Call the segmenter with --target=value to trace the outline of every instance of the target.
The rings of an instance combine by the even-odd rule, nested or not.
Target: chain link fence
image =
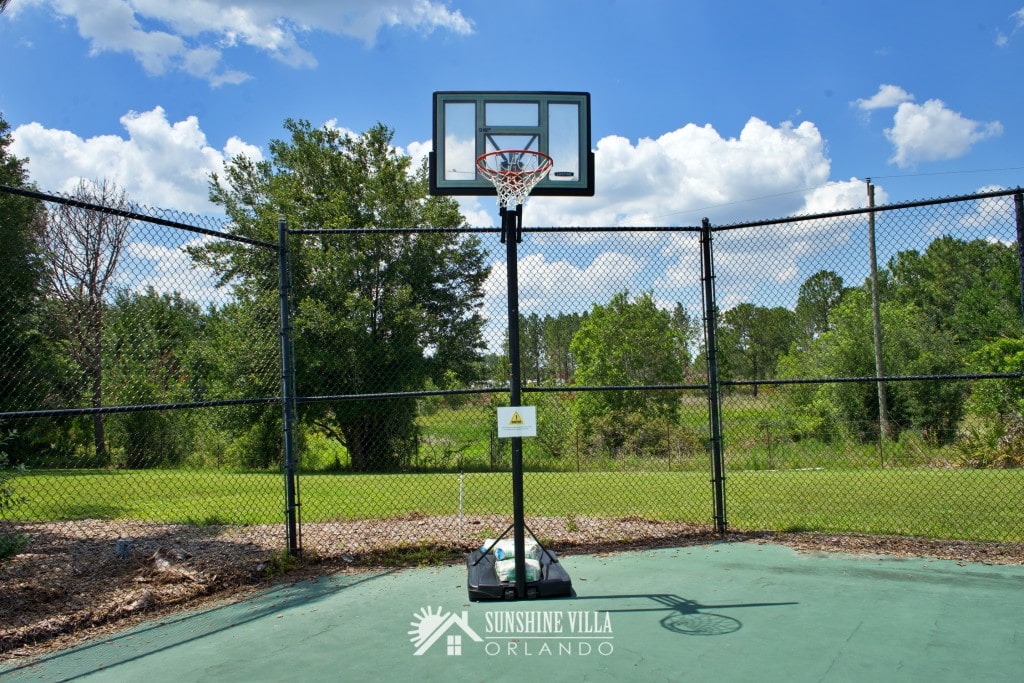
[[[12,215],[22,207],[32,247],[12,257],[6,269],[19,285],[8,289],[2,301],[4,366],[0,388],[0,433],[4,462],[0,534],[12,544],[26,542],[58,523],[66,535],[98,539],[163,537],[177,527],[235,526],[246,540],[270,549],[282,546],[280,475],[272,473],[279,467],[281,434],[280,358],[277,317],[242,308],[229,282],[219,282],[200,264],[203,253],[231,240],[264,257],[267,270],[276,270],[276,245],[238,240],[225,232],[225,220],[136,206],[113,186],[82,183],[72,195],[49,195],[8,187],[0,195],[0,210]]]
[[[1020,271],[1021,195],[1019,190],[956,199],[915,203],[831,216],[724,227],[715,232],[722,386],[722,427],[728,484],[729,523],[734,527],[891,534],[1022,541],[1023,447],[1021,424],[1022,325]]]
[[[0,379],[0,433],[5,438],[0,530],[8,538],[60,522],[101,538],[138,537],[157,529],[227,527],[261,548],[304,548],[326,557],[401,545],[473,546],[513,523],[509,441],[498,437],[495,410],[509,402],[506,267],[496,230],[452,227],[390,230],[285,226],[281,243],[264,215],[266,240],[245,237],[222,219],[156,212],[132,205],[109,188],[85,186],[73,197],[0,188],[0,204],[24,203],[34,250],[25,253],[19,288],[10,288],[2,301],[4,367]],[[627,541],[690,530],[760,529],[897,534],[1024,542],[1024,431],[1021,375],[1024,365],[1020,279],[1020,190],[757,223],[655,228],[526,228],[519,252],[519,323],[524,403],[537,406],[538,436],[524,440],[525,508],[529,529],[558,547]]]

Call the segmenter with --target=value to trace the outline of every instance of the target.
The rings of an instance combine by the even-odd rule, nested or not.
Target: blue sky
[[[528,208],[527,225],[697,225],[705,215],[717,224],[865,205],[864,177],[874,177],[880,203],[963,194],[990,187],[1016,187],[1024,176],[1024,88],[1024,0],[809,2],[536,0],[508,3],[479,0],[293,0],[289,2],[209,0],[13,0],[0,20],[0,110],[13,129],[15,154],[29,158],[29,172],[41,190],[70,190],[80,177],[115,180],[140,204],[199,212],[217,211],[207,201],[207,178],[235,153],[263,156],[289,116],[360,132],[381,121],[395,130],[395,144],[418,159],[430,148],[432,92],[439,90],[569,90],[591,92],[597,190],[593,198],[534,198]],[[495,224],[493,199],[464,199],[464,211],[473,225]]]

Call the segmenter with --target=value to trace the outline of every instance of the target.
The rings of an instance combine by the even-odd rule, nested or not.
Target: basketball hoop
[[[480,155],[476,161],[479,174],[492,182],[497,191],[498,205],[503,208],[515,207],[524,203],[533,188],[546,176],[553,166],[553,159],[545,153],[531,150],[499,150]]]

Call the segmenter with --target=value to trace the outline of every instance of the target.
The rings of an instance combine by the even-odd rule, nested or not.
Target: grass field
[[[958,539],[1024,542],[1024,470],[948,470],[909,468],[893,469],[778,471],[732,471],[727,474],[727,517],[730,528],[895,534]],[[236,473],[210,470],[82,471],[36,471],[14,479],[14,493],[22,502],[4,511],[4,519],[15,521],[51,521],[96,518],[196,524],[274,524],[283,522],[283,484],[281,475],[270,473]],[[527,472],[525,482],[527,516],[574,517],[637,517],[710,523],[713,517],[711,486],[707,472]],[[310,522],[338,519],[384,518],[408,514],[450,515],[459,513],[460,475],[455,473],[379,475],[307,474],[300,478],[302,520]],[[510,474],[466,473],[462,479],[462,510],[467,514],[511,514]]]

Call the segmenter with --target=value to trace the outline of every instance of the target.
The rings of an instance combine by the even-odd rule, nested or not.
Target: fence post
[[[302,553],[299,538],[298,506],[297,502],[294,442],[295,402],[294,369],[292,354],[290,303],[291,296],[290,287],[291,282],[287,224],[283,217],[278,220],[279,289],[282,396],[283,422],[283,464],[287,542],[289,555],[296,556]]]
[[[720,400],[717,360],[717,305],[714,286],[712,231],[709,219],[702,219],[701,237],[702,259],[701,269],[704,300],[704,320],[707,373],[711,460],[713,476],[714,514],[715,526],[718,533],[724,534],[727,530],[724,460],[721,429]]]
[[[1013,196],[1016,221],[1016,233],[1018,264],[1018,269],[1022,315],[1022,319],[1024,319],[1024,193],[1019,186]]]
[[[868,215],[868,240],[874,352],[879,414],[879,434],[880,464],[884,465],[884,443],[886,438],[893,439],[895,435],[889,416],[884,362],[882,350],[883,346],[877,264],[875,224],[875,200],[874,187],[869,177],[867,180],[868,205],[871,210]]]

